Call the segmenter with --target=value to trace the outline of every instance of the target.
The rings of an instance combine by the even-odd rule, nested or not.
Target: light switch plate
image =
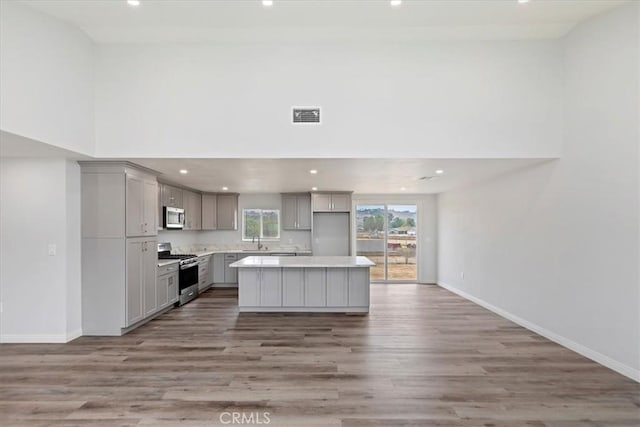
[[[49,244],[48,247],[48,255],[51,256],[56,256],[57,252],[57,245],[55,244]]]

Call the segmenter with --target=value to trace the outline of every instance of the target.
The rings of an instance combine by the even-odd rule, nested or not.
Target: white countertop
[[[277,256],[250,256],[230,264],[230,267],[243,268],[278,268],[282,267],[287,268],[332,268],[330,267],[342,268],[370,267],[376,265],[372,261],[365,257],[361,256],[309,256],[297,257],[285,256],[281,257]]]
[[[261,250],[227,249],[218,249],[214,250],[204,250],[200,251],[196,250],[187,253],[192,254],[200,257],[215,254],[233,253],[237,253],[241,254],[243,253],[248,254],[265,253],[263,254],[281,253],[304,254],[310,254],[312,250],[275,250],[277,249],[269,250]],[[177,254],[182,254],[182,252],[174,252]]]
[[[177,263],[180,261],[177,259],[159,259],[158,262],[158,267],[162,267],[170,264]]]
[[[278,253],[307,254],[311,254],[311,250],[299,249],[301,250],[275,250],[277,249],[269,250],[262,250],[224,249],[217,249],[213,250],[200,250],[202,251],[195,250],[187,253],[201,257],[217,254],[233,253],[244,254],[249,254],[253,255],[259,253],[269,254]],[[170,264],[179,262],[179,259],[158,259],[158,267],[162,267]],[[174,252],[174,254],[184,254],[181,252]]]

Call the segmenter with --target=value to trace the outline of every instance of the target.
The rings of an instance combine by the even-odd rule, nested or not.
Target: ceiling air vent
[[[292,107],[292,114],[293,124],[320,124],[320,107]]]

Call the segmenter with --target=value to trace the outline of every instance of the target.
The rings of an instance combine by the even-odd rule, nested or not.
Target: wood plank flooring
[[[324,314],[238,314],[236,289],[213,289],[185,307],[175,309],[123,337],[83,337],[65,345],[0,345],[0,426],[197,426],[238,425],[232,417],[246,425],[266,425],[265,411],[272,426],[552,426],[640,426],[640,385],[436,286],[404,285],[371,285],[371,313],[367,316]]]

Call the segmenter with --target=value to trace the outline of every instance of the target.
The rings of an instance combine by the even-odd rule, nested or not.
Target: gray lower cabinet
[[[179,273],[178,269],[179,267],[178,262],[167,266],[161,267],[158,270],[158,277],[156,290],[157,300],[157,306],[158,310],[162,309],[178,301],[178,277]]]
[[[201,291],[205,290],[212,283],[208,280],[210,276],[209,271],[210,260],[211,256],[207,254],[206,256],[202,256],[198,258],[198,271],[199,275],[198,290]]]
[[[282,280],[281,269],[277,268],[257,268],[255,269],[243,269],[238,273],[241,275],[240,279],[244,285],[239,290],[239,305],[243,306],[266,307],[282,307]]]
[[[260,277],[259,285],[260,297],[259,305],[263,307],[282,307],[282,289],[281,268],[262,268],[258,269]]]
[[[304,277],[302,268],[289,268],[285,269],[282,269],[282,305],[286,307],[299,307],[304,306]]]
[[[157,239],[132,238],[127,240],[126,251],[126,300],[125,327],[131,326],[141,320],[149,314],[155,312],[157,307],[156,294],[156,282],[157,278],[156,274],[157,260]]]
[[[139,239],[134,239],[127,242],[126,253],[126,310],[125,327],[133,324],[143,319],[143,267],[142,265],[143,261],[144,241]]]
[[[305,269],[304,285],[305,297],[305,306],[310,307],[322,307],[326,306],[326,269],[322,268],[317,268],[313,269]]]
[[[348,306],[348,295],[349,281],[347,269],[341,268],[327,268],[326,287],[327,306],[340,307],[344,307]]]
[[[238,254],[234,253],[222,253],[213,255],[213,284],[233,284],[238,283],[238,274],[237,269],[229,267],[230,265],[238,260]]]
[[[213,262],[213,284],[221,284],[225,283],[225,253],[217,253],[212,256]]]
[[[224,283],[238,283],[237,269],[229,267],[230,265],[238,260],[237,254],[232,254],[228,253],[224,255]]]
[[[209,264],[208,273],[209,275],[208,280],[210,284],[214,284],[215,282],[215,273],[214,275],[215,264],[214,255],[210,255],[209,260]]]

